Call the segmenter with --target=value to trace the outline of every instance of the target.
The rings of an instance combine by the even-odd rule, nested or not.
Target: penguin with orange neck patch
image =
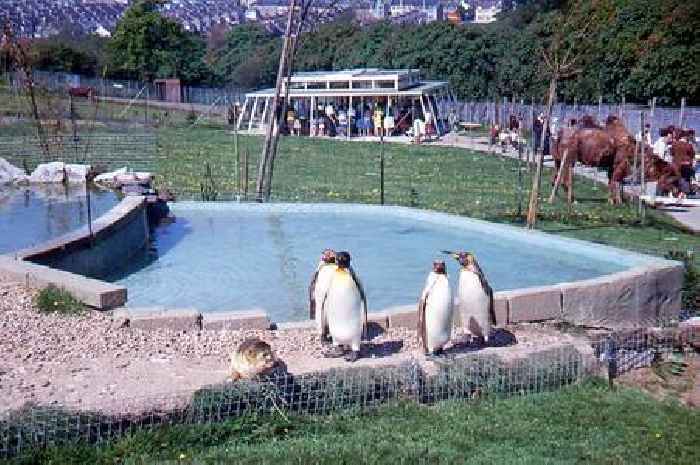
[[[348,252],[337,252],[335,257],[336,267],[332,276],[324,299],[321,305],[321,310],[327,321],[330,335],[335,349],[326,356],[337,357],[345,355],[346,361],[353,362],[359,358],[361,342],[367,327],[367,300],[361,283],[351,266],[351,258]],[[346,354],[345,347],[350,347],[350,352]]]
[[[458,261],[460,265],[457,296],[458,304],[458,310],[461,315],[463,326],[469,335],[481,338],[487,344],[492,327],[496,325],[493,291],[475,257],[471,252],[449,252],[445,251]]]

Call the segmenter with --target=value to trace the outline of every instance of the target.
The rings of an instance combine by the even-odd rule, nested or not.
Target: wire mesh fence
[[[646,105],[615,103],[585,104],[558,102],[552,106],[552,117],[557,119],[560,127],[565,126],[570,119],[575,119],[579,120],[586,115],[594,117],[598,121],[604,121],[610,114],[621,118],[627,128],[634,134],[640,131],[640,112],[646,112],[647,121],[654,129],[665,128],[669,126],[691,128],[700,131],[700,107],[655,107],[653,112],[650,111],[651,104]],[[442,114],[448,114],[453,110],[460,120],[480,124],[487,127],[493,124],[498,124],[502,127],[508,127],[509,119],[511,115],[518,117],[525,128],[533,128],[533,119],[546,112],[546,106],[542,103],[527,103],[523,101],[509,101],[505,100],[500,102],[477,102],[473,101],[457,102],[456,106],[443,103]]]
[[[324,415],[346,411],[360,412],[400,401],[428,404],[443,401],[492,401],[558,390],[563,387],[580,385],[591,378],[608,376],[610,381],[635,368],[658,367],[673,363],[684,367],[696,355],[687,344],[698,344],[698,337],[681,339],[678,332],[661,334],[644,329],[607,334],[604,338],[590,343],[589,350],[575,345],[563,345],[511,360],[500,358],[492,353],[469,353],[458,357],[439,359],[428,364],[423,359],[411,358],[403,362],[379,367],[339,368],[328,371],[293,375],[283,371],[249,380],[204,387],[196,391],[149,397],[130,396],[107,405],[81,403],[74,405],[28,405],[18,410],[0,415],[0,458],[30,455],[40,448],[79,443],[100,445],[128,434],[165,426],[213,424],[250,415]]]

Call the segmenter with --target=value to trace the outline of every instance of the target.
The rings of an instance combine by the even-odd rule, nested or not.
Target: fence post
[[[607,368],[608,370],[608,382],[610,390],[614,389],[614,380],[617,376],[618,369],[617,362],[617,348],[615,340],[612,336],[608,336],[606,343],[606,357],[608,364]]]
[[[645,205],[641,197],[642,194],[646,194],[645,164],[645,138],[644,134],[645,116],[643,110],[640,114],[641,139],[640,144],[640,160],[641,164],[640,185],[639,213],[641,221],[644,221],[645,217]]]
[[[380,204],[384,206],[384,136],[384,119],[382,116],[381,120],[380,131]]]
[[[599,124],[600,123],[602,114],[602,99],[603,101],[602,95],[599,95],[598,104],[598,114],[597,119]]]
[[[686,103],[686,99],[684,96],[681,101],[681,105],[679,117],[679,121],[678,125],[681,130],[684,126],[684,116]]]
[[[148,117],[149,105],[150,91],[149,84],[150,83],[146,82],[146,91],[145,112],[145,119],[144,126],[148,126]]]

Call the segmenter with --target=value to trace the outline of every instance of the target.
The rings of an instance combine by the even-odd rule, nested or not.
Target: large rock
[[[88,175],[91,169],[91,165],[73,164],[65,164],[65,174],[67,182],[73,184],[78,184],[85,183]]]
[[[47,183],[63,183],[66,175],[65,170],[66,165],[62,162],[49,162],[51,163],[39,164],[29,178],[30,183],[37,183],[42,184]]]
[[[128,172],[127,166],[114,171],[101,174],[95,177],[94,182],[101,185],[111,188],[117,186],[117,177],[122,175],[126,175]]]
[[[24,171],[20,168],[14,166],[3,158],[0,158],[0,185],[11,184],[16,184],[27,183],[28,177]]]

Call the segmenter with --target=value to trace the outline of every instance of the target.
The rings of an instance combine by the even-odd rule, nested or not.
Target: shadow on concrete
[[[178,218],[176,221],[156,227],[151,233],[151,238],[148,246],[134,254],[127,266],[121,267],[110,271],[110,274],[101,278],[107,281],[114,282],[124,278],[149,266],[165,255],[187,236],[191,233],[191,229],[189,221],[183,218]]]
[[[388,357],[393,355],[399,352],[403,348],[404,342],[401,340],[397,340],[395,341],[387,341],[380,343],[376,343],[371,345],[367,347],[367,356],[373,356],[376,358]],[[365,356],[364,352],[362,356]]]

